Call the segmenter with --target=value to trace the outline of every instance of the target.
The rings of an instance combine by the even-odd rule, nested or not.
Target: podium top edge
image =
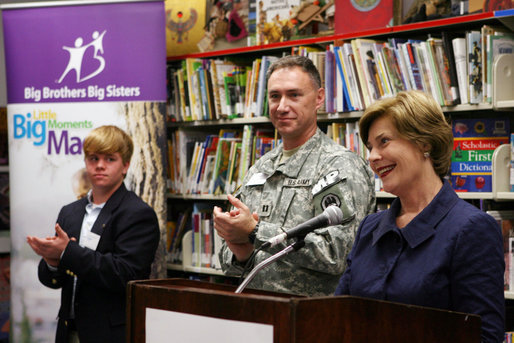
[[[166,0],[82,0],[64,0],[62,1],[52,1],[32,2],[16,3],[12,3],[0,4],[0,10],[21,9],[33,8],[48,7],[70,6],[85,5],[107,4],[118,3],[123,3],[146,2],[163,2]]]
[[[236,287],[231,285],[211,283],[209,282],[194,280],[189,280],[177,278],[162,278],[164,279],[138,280],[129,281],[128,288],[135,287],[170,289],[182,291],[189,291],[198,293],[213,294],[222,294],[246,297],[252,296],[257,297],[265,297],[272,298],[277,300],[280,299],[288,302],[295,299],[306,299],[308,296],[275,292],[248,288],[241,293],[235,293]]]

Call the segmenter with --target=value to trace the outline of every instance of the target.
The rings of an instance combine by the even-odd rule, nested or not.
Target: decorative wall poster
[[[135,151],[125,183],[155,209],[160,221],[163,243],[165,236],[166,207],[165,200],[165,132],[166,68],[164,3],[160,1],[102,2],[96,1],[64,2],[47,2],[1,6],[3,16],[6,70],[10,182],[11,270],[11,308],[12,342],[54,342],[57,311],[60,302],[59,291],[50,290],[41,284],[37,277],[37,266],[40,259],[26,243],[26,235],[45,237],[54,234],[55,221],[62,206],[75,200],[82,191],[81,175],[83,166],[82,141],[91,129],[106,124],[117,125],[127,131],[134,141]],[[160,246],[152,272],[154,276],[165,277],[164,245]]]
[[[165,0],[166,14],[166,25],[167,57],[176,56],[200,52],[238,48],[247,46],[250,32],[249,23],[249,17],[250,1],[256,0]]]
[[[393,0],[336,0],[335,4],[337,10],[335,13],[335,34],[344,34],[363,31],[370,29],[384,28],[384,27],[393,25]],[[358,18],[358,20],[348,20],[351,18]]]
[[[334,0],[255,0],[257,12],[256,17],[256,40],[257,44],[269,44],[309,37],[333,34],[334,29],[335,4]]]
[[[200,50],[197,45],[202,38],[205,31],[204,29],[206,22],[206,0],[165,0],[165,21],[166,43],[166,53],[167,57],[199,52]]]

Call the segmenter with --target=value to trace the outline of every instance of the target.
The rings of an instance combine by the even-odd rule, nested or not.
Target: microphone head
[[[338,206],[334,205],[331,205],[326,208],[324,212],[328,220],[329,225],[337,225],[342,223],[344,218],[343,212],[342,211]]]

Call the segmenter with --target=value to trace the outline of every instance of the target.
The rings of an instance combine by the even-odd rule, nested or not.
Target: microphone
[[[334,205],[330,205],[324,211],[324,212],[315,217],[310,219],[303,223],[298,225],[291,229],[283,233],[273,237],[263,244],[263,248],[268,247],[272,247],[284,241],[289,238],[300,236],[304,236],[309,233],[316,229],[328,226],[342,224],[344,217],[343,213],[339,207]]]

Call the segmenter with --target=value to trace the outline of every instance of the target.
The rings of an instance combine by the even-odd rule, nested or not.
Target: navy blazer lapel
[[[102,209],[91,230],[94,234],[102,235],[103,232],[106,225],[109,221],[111,217],[114,210],[118,207],[127,191],[127,190],[123,182],[120,187],[113,193],[106,203]]]
[[[67,233],[70,238],[73,237],[79,240],[80,236],[81,229],[83,221],[86,211],[86,206],[88,203],[87,197],[83,197],[77,204],[77,213],[81,213],[78,215],[68,216],[65,221],[68,222],[67,227],[62,227],[63,223],[59,223],[61,226]]]

